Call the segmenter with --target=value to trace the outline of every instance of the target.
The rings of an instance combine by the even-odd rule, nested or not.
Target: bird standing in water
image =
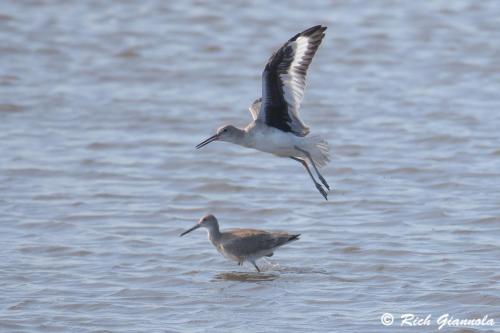
[[[237,262],[239,265],[243,265],[244,261],[250,261],[259,273],[261,271],[255,262],[264,256],[271,257],[276,249],[288,243],[299,239],[300,234],[290,234],[283,232],[267,232],[262,230],[252,229],[236,229],[220,232],[218,221],[214,215],[206,215],[200,219],[198,223],[193,227],[182,233],[181,236],[201,227],[206,228],[208,232],[208,236],[210,241],[217,250],[226,258]]]
[[[319,172],[318,168],[325,165],[329,162],[329,147],[327,142],[319,136],[308,136],[309,128],[299,119],[299,109],[304,95],[306,74],[309,66],[325,34],[326,27],[319,25],[310,28],[296,35],[289,40],[276,52],[269,59],[262,74],[262,98],[256,99],[249,109],[254,120],[244,129],[229,125],[219,128],[215,134],[196,146],[197,150],[213,141],[224,141],[255,149],[282,157],[288,157],[300,163],[304,166],[319,192],[327,201],[327,191],[331,190],[323,176]],[[317,182],[310,169],[311,164],[322,185]]]

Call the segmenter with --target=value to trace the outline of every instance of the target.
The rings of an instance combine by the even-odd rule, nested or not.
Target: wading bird
[[[262,97],[254,101],[249,110],[254,120],[244,129],[229,125],[219,128],[215,134],[196,146],[197,150],[213,141],[224,141],[255,149],[282,157],[288,157],[299,162],[304,166],[319,191],[327,201],[327,191],[330,187],[317,168],[329,163],[328,144],[321,136],[308,136],[309,128],[299,119],[299,108],[304,95],[306,75],[309,66],[325,34],[326,27],[319,25],[310,28],[294,36],[269,58],[262,75]],[[323,186],[317,182],[308,165],[311,165]]]
[[[244,261],[248,261],[253,264],[257,271],[260,272],[260,268],[256,265],[256,261],[264,256],[271,257],[276,249],[295,240],[299,239],[300,234],[290,234],[282,232],[267,232],[262,230],[250,229],[236,229],[220,232],[218,221],[214,215],[206,215],[200,219],[198,223],[193,227],[182,233],[180,237],[200,227],[206,228],[208,232],[208,238],[215,248],[225,257],[230,260],[236,261],[239,265],[243,265]]]

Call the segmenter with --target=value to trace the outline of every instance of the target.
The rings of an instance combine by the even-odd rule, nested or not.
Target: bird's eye
[[[225,129],[224,128],[223,132],[227,132],[229,130]]]

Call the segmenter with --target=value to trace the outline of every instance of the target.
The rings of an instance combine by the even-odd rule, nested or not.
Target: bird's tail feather
[[[322,167],[326,165],[330,161],[329,150],[329,144],[325,139],[318,135],[314,135],[309,137],[308,139],[310,147],[309,151],[313,160],[318,167]]]

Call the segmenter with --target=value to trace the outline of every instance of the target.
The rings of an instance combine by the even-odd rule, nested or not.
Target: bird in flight
[[[251,229],[234,229],[220,232],[218,221],[214,215],[206,215],[200,219],[196,225],[182,233],[181,236],[201,227],[207,229],[209,240],[213,245],[225,258],[235,261],[241,266],[246,261],[251,262],[257,271],[260,272],[259,268],[255,261],[265,256],[270,258],[278,248],[288,243],[299,239],[300,234],[289,234],[285,232],[268,232],[263,230]]]
[[[299,117],[299,110],[304,94],[307,70],[325,34],[326,26],[317,25],[297,34],[290,39],[270,57],[262,74],[262,97],[255,100],[249,109],[253,120],[246,128],[238,128],[232,125],[221,126],[215,134],[196,146],[197,150],[213,141],[224,141],[255,149],[282,157],[290,158],[300,163],[304,166],[317,189],[326,200],[330,187],[318,169],[329,162],[329,145],[322,137],[315,135],[309,135],[309,129]],[[311,171],[310,166],[313,168],[321,184],[316,179]]]

